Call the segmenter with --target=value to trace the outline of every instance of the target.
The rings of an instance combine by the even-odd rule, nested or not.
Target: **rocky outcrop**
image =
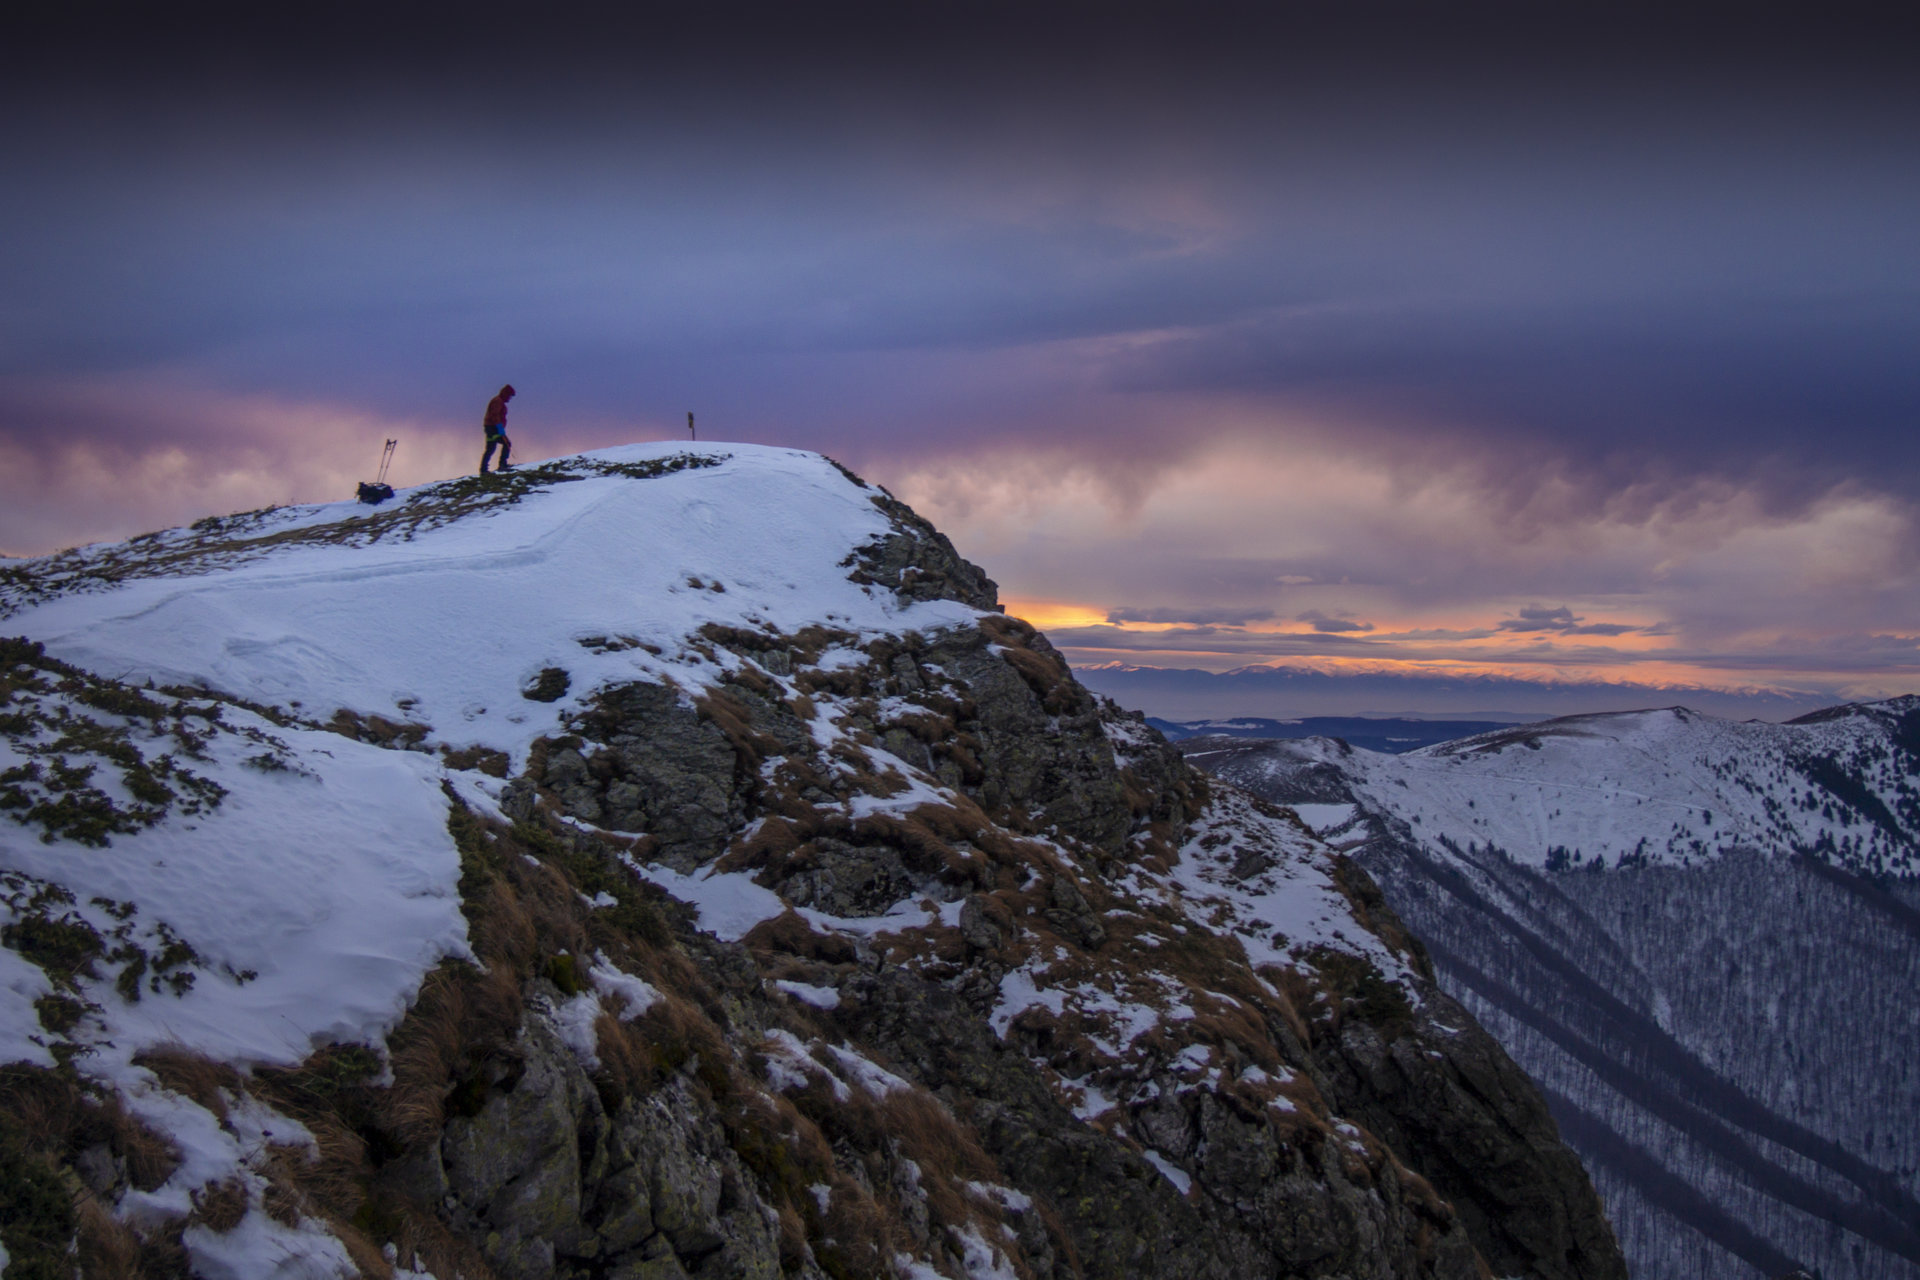
[[[1361,871],[1316,849],[1286,817],[1218,794],[1143,722],[1095,701],[1044,639],[1020,621],[987,614],[972,628],[868,640],[824,629],[797,636],[711,629],[702,637],[726,678],[697,695],[650,684],[608,689],[537,762],[523,813],[535,825],[550,813],[636,836],[635,857],[752,876],[798,910],[748,935],[724,1037],[741,1046],[782,1022],[780,990],[801,990],[816,1057],[856,1053],[954,1127],[985,1183],[1028,1210],[1007,1228],[1021,1274],[1037,1277],[1293,1275],[1623,1277],[1618,1253],[1584,1172],[1558,1140],[1539,1094],[1469,1016],[1435,989],[1423,955]],[[1315,879],[1371,941],[1359,953],[1324,946],[1256,966],[1234,936],[1263,927],[1183,899],[1179,866],[1216,865],[1223,886]],[[902,1158],[896,1137],[839,1138],[835,1155],[921,1249],[941,1244],[958,1260],[955,1216],[915,1207],[926,1183],[954,1172]],[[887,557],[855,570],[881,583],[960,592],[940,542],[902,532]],[[776,1053],[755,1086],[777,1095],[799,1069]],[[573,1087],[590,1129],[620,1126]]]
[[[562,1042],[551,1019],[556,990],[533,1003],[516,1039],[513,1077],[497,1083],[474,1115],[450,1119],[439,1142],[421,1152],[404,1174],[387,1179],[423,1204],[438,1207],[454,1230],[476,1241],[501,1280],[586,1276],[641,1280],[721,1276],[745,1280],[776,1280],[781,1274],[778,1212],[756,1189],[758,1181],[729,1143],[712,1098],[684,1077],[671,1078],[647,1096],[622,1098],[612,1110],[604,1104],[578,1054]],[[820,1277],[818,1269],[805,1265],[796,1274]]]
[[[677,865],[694,865],[723,843],[742,820],[743,810],[735,754],[723,731],[684,703],[677,691],[662,685],[636,682],[602,692],[595,709],[579,722],[583,733],[598,737],[590,760],[580,749],[586,744],[578,738],[561,738],[545,755],[540,781],[556,793],[573,816],[614,831],[651,832],[663,857]]]
[[[888,519],[893,531],[857,551],[842,567],[852,566],[852,580],[893,590],[902,602],[950,599],[984,610],[1000,610],[996,585],[980,568],[960,556],[948,538],[918,514],[883,490],[874,490],[871,501]],[[873,488],[847,471],[850,480],[867,488]]]
[[[1417,983],[1421,1012],[1403,1026],[1386,1028],[1361,1020],[1346,1021],[1336,1033],[1316,1039],[1315,1056],[1326,1072],[1332,1104],[1405,1158],[1459,1214],[1488,1265],[1499,1275],[1530,1274],[1556,1278],[1625,1272],[1615,1259],[1617,1246],[1583,1166],[1561,1139],[1538,1089],[1469,1014],[1430,983]]]

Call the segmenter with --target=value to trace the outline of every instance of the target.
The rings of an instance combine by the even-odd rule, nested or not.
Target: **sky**
[[[348,497],[393,436],[401,485],[471,470],[487,397],[509,380],[517,458],[686,434],[821,449],[912,503],[998,580],[1010,609],[1041,625],[1093,685],[1162,715],[1549,712],[1682,704],[1776,719],[1837,701],[1920,690],[1920,43],[1870,10],[1492,5],[571,6],[558,17],[472,6],[338,6],[294,19],[253,7],[63,7],[9,17],[0,100],[0,552],[26,556],[266,504]]]

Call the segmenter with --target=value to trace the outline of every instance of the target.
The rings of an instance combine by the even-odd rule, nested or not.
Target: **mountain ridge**
[[[1131,1275],[1622,1276],[1599,1205],[1532,1085],[1430,978],[1423,954],[1359,869],[1318,843],[1287,813],[1206,781],[1139,719],[1093,699],[1042,635],[998,611],[993,584],[912,511],[817,455],[749,446],[650,445],[408,491],[383,511],[338,505],[259,512],[5,567],[0,596],[8,630],[6,760],[23,797],[0,826],[7,873],[0,1159],[47,1196],[0,1232],[14,1263],[145,1274],[592,1277],[942,1275],[971,1280]],[[383,884],[329,873],[295,842],[253,837],[253,882],[200,857],[244,815],[284,821],[411,876]],[[210,905],[184,924],[148,898],[95,891],[128,867],[161,867]],[[324,990],[391,992],[344,1023],[314,995],[251,1012],[244,1002],[301,973]],[[428,825],[385,831],[377,791],[330,781],[341,762],[366,760]],[[183,1013],[226,1003],[263,1032],[239,1050],[210,1042]],[[273,901],[276,865],[305,871],[298,913],[251,930],[223,927]],[[203,768],[225,793],[194,816],[141,796]],[[383,928],[385,903],[427,909],[446,929]],[[30,816],[104,822],[95,845]],[[301,804],[360,815],[358,828],[308,820]]]

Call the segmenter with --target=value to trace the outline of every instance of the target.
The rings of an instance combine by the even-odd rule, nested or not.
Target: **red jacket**
[[[482,426],[490,433],[496,428],[504,429],[507,417],[507,404],[504,397],[496,395],[488,404]]]

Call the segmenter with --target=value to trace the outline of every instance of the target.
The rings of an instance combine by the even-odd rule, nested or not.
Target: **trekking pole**
[[[382,457],[375,483],[383,485],[397,444],[397,439],[387,439],[384,444]]]
[[[695,420],[693,412],[689,411],[687,417],[689,436],[690,440],[697,440],[695,428]]]

